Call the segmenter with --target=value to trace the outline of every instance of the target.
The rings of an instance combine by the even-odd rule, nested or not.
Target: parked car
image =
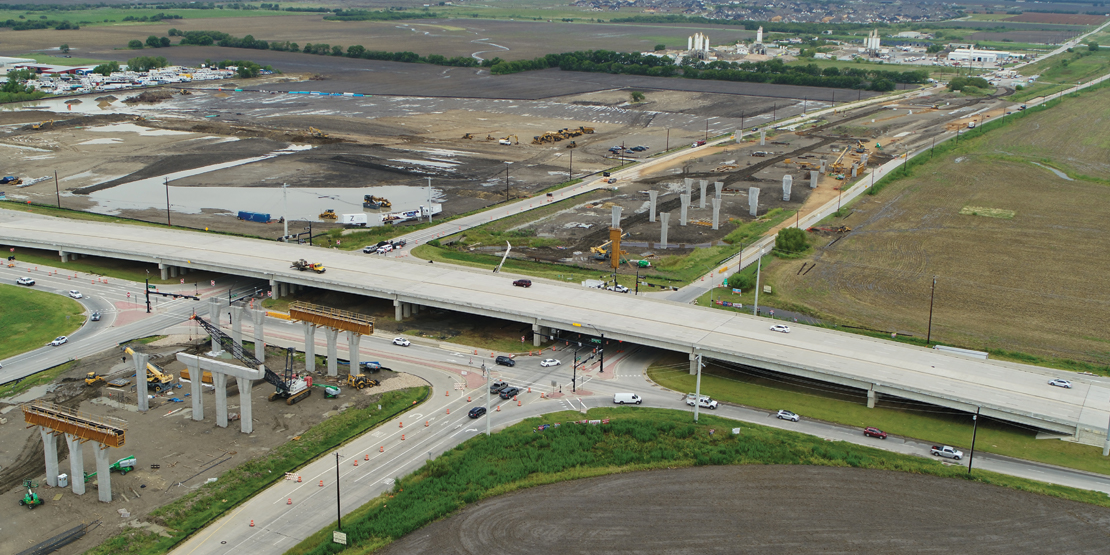
[[[368,245],[362,249],[362,252],[368,254],[372,254],[377,252],[378,247],[374,245]]]
[[[502,365],[511,367],[515,366],[515,361],[510,356],[496,356],[495,363],[498,365]]]
[[[529,279],[525,279],[514,280],[513,285],[519,287],[524,287],[526,288],[531,287],[532,283]]]
[[[468,412],[468,416],[473,419],[478,418],[486,414],[487,410],[485,407],[478,406],[473,408]]]
[[[1049,385],[1054,386],[1066,388],[1070,389],[1073,385],[1069,381],[1064,379],[1056,378],[1048,382]]]
[[[32,278],[26,277],[22,277],[16,280],[16,284],[20,285],[29,286],[34,286],[36,282]]]
[[[777,324],[770,327],[771,332],[772,331],[784,333],[790,333],[790,326],[783,324]]]
[[[490,393],[497,393],[509,386],[505,381],[494,381],[490,386]]]
[[[718,402],[712,399],[708,396],[702,395],[699,399],[698,406],[702,408],[706,408],[714,410],[718,407]],[[691,393],[686,396],[686,404],[690,406],[694,406],[696,394]]]
[[[620,293],[628,293],[630,289],[625,286],[617,284],[619,285],[610,286],[606,288],[608,291],[612,291]]]
[[[777,414],[777,418],[787,420],[794,422],[798,422],[800,419],[799,415],[787,410],[779,410]]]
[[[59,336],[54,340],[49,343],[50,346],[59,346],[67,342],[68,338],[65,336]]]
[[[880,430],[876,428],[870,427],[866,427],[863,432],[865,436],[872,437],[883,439],[887,439],[887,433]]]
[[[392,344],[400,346],[404,346],[406,347],[410,346],[411,342],[409,340],[399,337],[392,339]]]
[[[510,386],[502,390],[499,394],[502,399],[510,399],[517,395],[521,392],[520,388]]]
[[[961,460],[963,455],[962,451],[961,451],[949,446],[939,446],[935,445],[930,448],[930,453],[935,456],[953,459],[957,461]]]
[[[402,248],[407,245],[407,241],[403,239],[398,239],[392,243],[394,249],[398,249]]]
[[[69,294],[70,297],[75,299],[79,299],[83,298],[83,296],[79,291],[75,290],[70,290],[68,294]]]
[[[90,319],[90,321],[97,322],[95,321],[100,321],[101,317],[101,316],[100,312],[96,311],[95,311],[91,314]]]

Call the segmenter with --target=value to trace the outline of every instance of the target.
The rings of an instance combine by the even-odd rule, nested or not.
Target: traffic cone
[[[429,421],[426,420],[425,427],[429,427]]]
[[[469,403],[471,402],[471,398],[469,395],[467,401]]]
[[[540,394],[540,398],[542,399],[545,398],[545,394],[541,392]]]
[[[513,397],[513,400],[517,400],[517,396],[515,394]]]
[[[532,388],[528,387],[527,392],[530,393],[531,393],[531,389]]]
[[[358,466],[358,462],[357,459],[355,459],[353,465],[353,466],[357,467]]]
[[[364,456],[364,460],[367,461],[369,460],[369,455],[367,454],[365,455]]]
[[[297,482],[300,483],[302,482],[302,477],[299,475],[297,475]]]
[[[324,484],[323,480],[320,480],[319,483],[319,487],[323,487],[324,485]]]
[[[403,441],[405,440],[405,436],[406,435],[402,434],[401,439]]]
[[[521,401],[518,400],[518,406],[522,406]]]
[[[499,404],[496,409],[497,412],[500,412],[501,408],[501,407]]]
[[[253,519],[250,522],[250,527],[254,527],[255,525]]]
[[[448,414],[450,414],[450,410],[448,407],[446,410],[446,414],[450,415]]]
[[[403,426],[403,422],[401,421],[399,421],[399,428],[402,428]]]
[[[292,503],[291,498],[287,498],[287,505],[292,505]]]
[[[384,453],[384,446],[380,446],[380,452],[383,453]]]
[[[445,391],[445,396],[449,396],[449,390],[447,391]]]

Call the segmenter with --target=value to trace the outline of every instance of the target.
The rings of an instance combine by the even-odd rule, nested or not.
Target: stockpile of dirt
[[[140,103],[157,103],[172,98],[173,94],[171,91],[163,89],[143,91],[138,95],[126,98],[124,102],[129,104]]]

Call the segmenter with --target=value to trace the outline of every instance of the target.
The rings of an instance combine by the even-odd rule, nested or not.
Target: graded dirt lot
[[[1067,553],[1103,553],[1110,528],[1110,510],[981,484],[890,471],[800,466],[724,466],[628,473],[536,487],[485,500],[395,541],[380,552],[385,555],[494,553],[543,554],[554,552],[612,554],[651,553],[699,554],[710,553],[884,553],[973,551],[1004,554],[1020,551]]]
[[[851,207],[851,215],[832,224],[850,226],[853,232],[832,243],[822,239],[812,257],[779,263],[763,270],[776,292],[769,302],[809,308],[814,314],[866,327],[925,337],[929,314],[931,281],[937,276],[932,340],[977,348],[994,348],[1108,364],[1110,353],[1103,330],[1110,299],[1103,285],[1101,261],[1110,255],[1110,238],[1102,221],[1107,211],[1105,180],[1110,174],[1110,160],[1102,147],[1106,112],[1103,106],[1110,92],[1103,89],[1026,117],[916,169],[912,177],[893,184],[876,196],[864,196]],[[803,262],[817,264],[802,276],[795,275]],[[1056,174],[1039,163],[1055,166],[1076,177]]]
[[[1043,23],[1077,25],[1097,25],[1105,21],[1106,17],[1097,15],[1079,14],[1036,13],[1031,12],[1021,14],[1007,19],[1004,21]]]
[[[135,412],[136,395],[129,388],[87,387],[82,379],[89,370],[111,378],[133,375],[134,364],[130,356],[124,364],[116,350],[85,358],[43,391],[32,389],[27,395],[0,400],[0,412],[7,421],[0,428],[0,514],[6,531],[0,538],[0,553],[17,553],[79,524],[100,520],[100,525],[83,538],[57,552],[64,555],[80,553],[96,545],[131,522],[138,522],[144,515],[204,484],[208,479],[287,442],[332,415],[351,407],[364,407],[375,403],[382,392],[421,385],[425,382],[408,374],[383,371],[372,376],[383,382],[381,387],[358,391],[344,387],[339,399],[326,399],[322,389],[316,388],[311,396],[293,406],[267,400],[274,388],[260,379],[251,391],[255,432],[244,436],[237,420],[224,429],[215,425],[215,400],[211,388],[205,388],[205,421],[193,421],[188,383],[166,395],[155,395],[146,414]],[[18,404],[37,396],[94,417],[114,417],[127,421],[126,446],[111,450],[110,461],[134,455],[139,465],[127,475],[112,474],[113,502],[100,503],[94,479],[87,482],[85,495],[77,496],[68,488],[51,488],[45,484],[43,444],[37,428],[26,428]],[[172,354],[191,346],[187,337],[172,337],[136,349],[152,355],[151,361],[177,377],[183,367]],[[33,511],[17,505],[25,491],[20,485],[25,478],[41,483],[37,491],[47,502]],[[60,472],[70,473],[69,456],[65,441],[59,441]],[[228,413],[239,413],[239,394],[236,386],[229,387]],[[96,472],[91,443],[84,446],[85,472]],[[284,351],[271,349],[268,363],[281,366]],[[125,519],[116,512],[125,508],[131,516]],[[327,381],[317,374],[317,384]],[[303,361],[294,366],[303,372]],[[169,401],[176,396],[182,403]]]

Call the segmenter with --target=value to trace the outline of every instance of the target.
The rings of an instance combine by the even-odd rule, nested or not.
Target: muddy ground
[[[205,421],[192,421],[188,383],[166,395],[156,395],[147,414],[132,411],[137,399],[130,388],[86,387],[82,378],[89,370],[115,377],[133,375],[133,361],[121,362],[117,350],[83,359],[44,392],[34,390],[26,396],[0,400],[0,413],[6,421],[0,428],[0,513],[5,533],[0,538],[0,552],[16,553],[78,524],[100,521],[100,525],[82,539],[56,553],[73,554],[87,550],[153,510],[204,484],[208,479],[287,442],[329,416],[350,407],[364,407],[376,402],[381,392],[424,384],[412,375],[383,371],[373,377],[383,381],[382,387],[358,391],[343,387],[339,399],[326,399],[322,389],[315,389],[310,397],[293,406],[267,400],[273,388],[261,379],[251,391],[255,433],[243,435],[236,420],[225,429],[215,426],[215,400],[211,388],[205,388]],[[38,393],[42,398],[95,417],[114,417],[127,421],[126,446],[111,450],[112,461],[134,454],[139,466],[127,475],[112,474],[113,502],[100,503],[93,480],[86,485],[86,494],[77,497],[70,489],[45,486],[43,445],[37,428],[26,428],[17,402],[25,402]],[[153,355],[151,360],[176,377],[184,366],[172,357],[175,352],[193,347],[187,338],[169,338],[137,349]],[[26,478],[41,483],[37,491],[46,504],[31,511],[17,505],[24,492],[21,483]],[[60,473],[70,473],[66,442],[59,441]],[[228,412],[237,414],[240,401],[236,386],[229,387]],[[96,472],[92,443],[84,448],[85,472]],[[278,368],[284,364],[283,350],[268,351],[268,362]],[[119,509],[130,511],[130,518],[120,518]],[[183,399],[183,404],[169,401],[172,397]],[[296,362],[295,368],[303,371],[303,362]],[[316,383],[327,381],[317,374]]]
[[[1017,551],[1068,553],[1103,553],[1110,528],[1110,509],[971,482],[881,470],[795,466],[731,466],[636,472],[535,487],[486,500],[403,537],[381,551],[389,555],[429,553],[443,554],[499,552],[546,554],[557,544],[559,552],[610,554],[647,553],[703,554],[710,553],[885,553],[967,551],[1007,554]]]

